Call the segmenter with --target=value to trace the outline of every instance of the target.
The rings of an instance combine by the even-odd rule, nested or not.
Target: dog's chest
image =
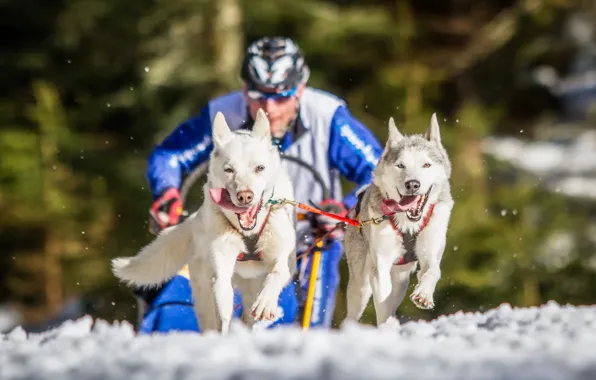
[[[240,236],[243,248],[240,249],[237,259],[238,262],[255,261],[262,261],[263,257],[263,251],[258,247],[263,247],[268,234],[264,233],[266,229],[269,218],[271,214],[271,209],[269,209],[265,215],[263,220],[254,227],[258,229],[258,232],[247,235],[241,232],[239,228],[236,228]]]
[[[420,229],[418,224],[412,224],[403,216],[390,221],[389,225],[382,226],[374,225],[370,228],[382,228],[380,235],[391,239],[395,239],[396,244],[400,245],[404,253],[396,264],[401,265],[417,261],[416,249],[416,245],[418,238],[418,234],[410,231],[417,231]],[[359,219],[363,206],[364,196],[366,192],[372,190],[368,189],[358,194],[357,202],[352,211],[352,216]],[[369,197],[366,201],[364,207],[369,206],[370,198],[371,194],[369,194]],[[365,217],[370,217],[369,212],[365,212]],[[380,204],[378,205],[373,205],[373,208],[380,208]],[[398,228],[401,226],[405,226],[405,228]]]
[[[236,261],[235,271],[238,276],[247,279],[260,277],[268,272],[268,267],[263,260],[263,252],[259,247],[265,246],[268,238],[268,234],[261,234],[265,228],[264,224],[259,233],[248,236],[244,235],[241,236],[244,246],[244,247],[239,254]]]
[[[268,267],[264,262],[260,261],[237,261],[234,270],[235,274],[241,278],[246,279],[251,279],[261,277],[268,273]]]
[[[253,235],[249,236],[243,236],[242,239],[244,243],[244,249],[240,251],[236,262],[235,271],[238,276],[245,279],[256,278],[263,275],[267,272],[267,267],[262,259],[262,252],[258,249],[258,245],[260,238],[258,235]]]
[[[242,259],[237,260],[240,261],[261,261],[261,255],[258,249],[258,244],[260,236],[258,235],[253,235],[249,236],[241,236],[245,246],[244,252],[243,250],[242,254]]]
[[[405,233],[401,233],[402,240],[402,244],[405,251],[403,257],[399,260],[398,265],[409,264],[407,263],[413,262],[417,260],[416,249],[417,238],[417,234]]]

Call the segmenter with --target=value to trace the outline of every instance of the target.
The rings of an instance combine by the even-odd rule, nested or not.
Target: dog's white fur
[[[184,265],[188,263],[195,308],[201,332],[215,330],[226,333],[229,329],[233,314],[233,286],[238,288],[242,295],[244,312],[241,319],[251,327],[256,320],[272,320],[278,309],[278,297],[296,271],[295,211],[291,205],[274,206],[257,244],[263,255],[263,261],[251,261],[237,262],[238,254],[247,250],[243,236],[254,238],[262,226],[269,206],[266,202],[271,197],[293,199],[293,187],[287,174],[282,168],[278,149],[272,145],[269,123],[263,111],[259,110],[251,133],[231,132],[221,112],[214,119],[212,135],[214,147],[210,157],[207,182],[204,186],[204,201],[200,208],[181,224],[167,228],[158,235],[154,241],[142,249],[137,256],[112,260],[113,272],[118,278],[138,286],[145,286],[158,284],[174,276]],[[214,203],[209,194],[209,187],[228,189],[234,204],[238,192],[251,189],[255,195],[251,205],[256,205],[259,200],[259,194],[263,194],[264,205],[258,215],[255,227],[248,232],[242,229],[235,213]],[[255,168],[261,164],[265,169],[257,173]]]
[[[445,248],[448,225],[454,202],[451,196],[449,180],[451,173],[451,165],[441,140],[438,122],[434,114],[424,135],[403,136],[397,129],[392,118],[389,122],[389,136],[383,153],[373,173],[373,183],[363,190],[359,219],[365,220],[382,216],[381,209],[382,198],[400,199],[402,194],[406,194],[405,181],[420,180],[419,194],[425,194],[432,188],[422,209],[422,217],[417,221],[410,220],[404,212],[398,212],[392,219],[401,231],[411,234],[417,234],[415,246],[416,261],[403,265],[394,265],[405,253],[402,236],[398,235],[388,220],[378,224],[369,224],[359,229],[348,225],[345,236],[345,251],[349,269],[349,278],[347,290],[347,320],[359,321],[372,293],[377,319],[377,326],[387,322],[395,313],[405,296],[409,284],[410,276],[419,264],[418,283],[410,298],[418,308],[428,309],[434,307],[433,297],[436,285],[441,276],[440,263]],[[426,227],[420,231],[431,204],[436,204]]]

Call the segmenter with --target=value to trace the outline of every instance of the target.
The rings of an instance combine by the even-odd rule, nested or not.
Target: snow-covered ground
[[[551,302],[539,308],[513,309],[506,304],[484,313],[458,313],[431,321],[414,321],[399,325],[397,321],[377,329],[371,326],[349,325],[340,330],[303,332],[297,328],[282,328],[252,332],[237,324],[230,335],[223,337],[215,335],[176,334],[135,337],[132,327],[127,323],[111,325],[102,320],[94,321],[89,317],[66,323],[54,330],[39,334],[27,334],[18,328],[6,335],[0,335],[0,380],[23,379],[161,379],[336,379],[340,380],[357,379],[596,379],[596,306],[561,306]]]
[[[22,315],[15,306],[7,303],[8,304],[0,304],[0,332],[6,331],[22,323]]]

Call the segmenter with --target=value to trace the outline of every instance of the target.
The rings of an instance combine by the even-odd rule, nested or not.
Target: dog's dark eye
[[[422,166],[425,168],[427,168],[431,167],[431,164],[430,163],[426,163]]]
[[[224,169],[224,172],[230,174],[234,172],[234,170],[232,168],[228,167]]]
[[[397,164],[397,167],[401,169],[404,169],[406,167],[404,165],[400,163],[401,164]]]
[[[264,172],[265,167],[262,165],[258,165],[255,170],[258,173],[262,172],[263,170]]]

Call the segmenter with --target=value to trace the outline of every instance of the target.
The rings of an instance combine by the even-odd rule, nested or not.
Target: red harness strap
[[[427,213],[427,214],[424,219],[421,227],[417,234],[418,234],[424,230],[428,223],[432,214],[435,204],[431,204]],[[392,228],[399,234],[397,235],[403,236],[402,232],[399,229],[392,218],[389,218]],[[400,260],[396,263],[393,265],[400,265],[404,264],[405,260],[405,256],[406,255],[402,256]]]
[[[264,220],[260,229],[257,236],[257,242],[260,237],[263,231],[268,219],[271,212],[271,208],[269,208],[269,209]],[[252,259],[249,259],[245,260],[245,255],[247,256],[251,256],[253,255],[248,255],[241,251],[237,257],[237,261],[247,261]],[[256,255],[258,258],[258,260],[262,260],[262,253],[260,250]]]

